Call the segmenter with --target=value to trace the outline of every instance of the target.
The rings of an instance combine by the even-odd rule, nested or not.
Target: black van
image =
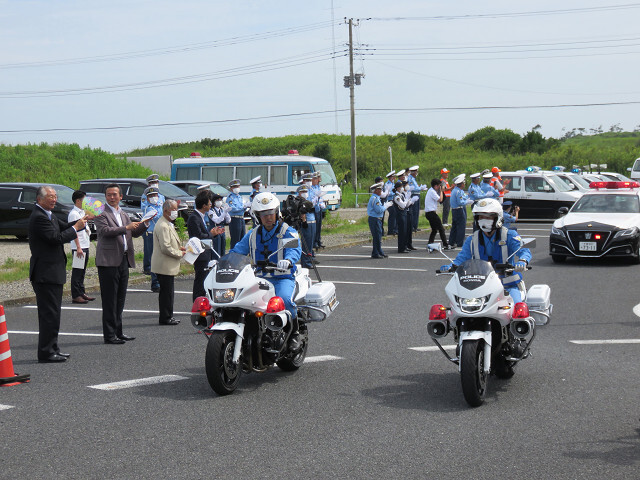
[[[69,212],[73,209],[72,195],[74,190],[64,185],[33,183],[0,183],[0,235],[14,235],[21,239],[27,239],[29,218],[35,206],[37,189],[43,185],[53,187],[56,191],[58,198],[53,212],[62,222],[67,222]]]

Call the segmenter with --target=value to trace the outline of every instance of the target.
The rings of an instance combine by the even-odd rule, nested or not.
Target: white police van
[[[513,172],[501,172],[502,183],[508,191],[504,196],[504,200],[510,200],[513,204],[520,207],[519,219],[556,219],[561,215],[560,210],[563,206],[569,208],[582,196],[582,192],[575,190],[558,177],[555,173],[542,171],[539,167],[528,167],[527,169]]]
[[[296,150],[291,150],[288,155],[272,156],[214,157],[202,157],[197,153],[192,153],[190,157],[177,159],[173,161],[171,172],[171,181],[202,180],[219,183],[225,187],[232,179],[239,179],[241,183],[240,194],[250,194],[252,190],[249,181],[257,176],[261,176],[263,186],[262,190],[274,193],[281,201],[285,200],[289,194],[295,194],[300,179],[303,174],[313,172],[321,172],[321,188],[326,192],[323,198],[329,210],[338,210],[341,205],[341,191],[332,168],[328,161],[320,158],[298,155]]]

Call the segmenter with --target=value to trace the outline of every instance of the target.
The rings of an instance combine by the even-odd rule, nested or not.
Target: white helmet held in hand
[[[503,210],[501,205],[498,200],[485,198],[478,201],[472,210],[474,217],[474,221],[478,226],[482,230],[486,233],[489,233],[495,229],[501,228],[503,224]],[[494,217],[492,221],[483,220],[479,221],[479,215]]]
[[[267,213],[274,213],[277,215],[279,210],[280,202],[277,197],[273,194],[269,192],[261,192],[255,196],[252,202],[251,207],[251,211],[259,220],[260,214]]]

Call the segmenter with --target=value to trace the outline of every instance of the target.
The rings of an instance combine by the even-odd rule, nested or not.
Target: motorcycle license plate
[[[596,251],[597,249],[597,243],[595,242],[579,242],[579,250],[584,251]]]

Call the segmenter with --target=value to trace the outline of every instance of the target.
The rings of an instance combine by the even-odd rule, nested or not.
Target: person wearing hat
[[[471,185],[469,186],[468,193],[471,200],[475,203],[481,198],[485,198],[485,194],[482,190],[480,184],[482,180],[479,172],[470,175],[471,181]]]
[[[512,226],[518,220],[519,210],[520,210],[519,206],[513,206],[511,201],[505,201],[502,203],[503,209],[503,226],[508,229],[518,230]]]
[[[409,184],[411,197],[412,197],[413,201],[410,207],[410,219],[412,232],[418,232],[418,228],[420,204],[419,203],[420,192],[426,189],[426,185],[419,185],[416,179],[418,172],[419,166],[416,165],[409,168],[409,173],[407,180]]]
[[[396,173],[397,180],[401,181],[405,181],[406,179],[406,170],[404,169],[400,170]]]
[[[504,200],[504,194],[509,191],[504,187],[499,173],[501,170],[496,166],[491,169],[493,176],[490,182],[491,186],[499,192],[499,196],[498,199],[501,204]]]
[[[453,180],[455,186],[451,193],[451,202],[452,224],[449,237],[449,245],[453,248],[462,246],[464,242],[467,217],[467,205],[474,203],[464,191],[466,175],[462,173]]]
[[[391,202],[387,202],[383,203],[380,196],[383,188],[383,184],[381,181],[374,184],[370,187],[371,196],[368,203],[367,208],[368,221],[370,230],[372,237],[373,248],[371,258],[378,259],[388,257],[382,250],[381,241],[382,243],[382,233],[383,229],[382,224],[385,210],[392,205]]]
[[[398,253],[409,253],[410,251],[407,247],[407,217],[408,201],[405,197],[404,186],[402,181],[399,180],[395,182],[392,192],[393,194],[393,205],[392,207],[395,211],[395,216],[397,224]]]
[[[320,184],[321,178],[321,172],[313,172],[311,190],[315,199],[317,200],[314,206],[316,225],[314,241],[314,249],[324,248],[321,239],[321,231],[323,215],[323,212],[326,207],[326,205],[322,198],[325,194]]]
[[[443,196],[441,179],[434,178],[431,182],[431,187],[428,191],[425,198],[425,216],[429,222],[431,227],[431,231],[428,243],[433,243],[435,239],[436,233],[439,233],[444,249],[450,249],[446,236],[446,233],[440,218],[437,214],[437,210],[438,204],[442,202]]]
[[[238,241],[240,241],[244,236],[246,232],[245,231],[244,212],[245,204],[240,194],[240,179],[233,179],[228,185],[231,192],[227,197],[226,203],[230,206],[229,213],[231,218],[231,222],[229,226],[230,236],[230,248],[232,249]]]
[[[222,229],[221,233],[214,237],[213,246],[217,255],[214,252],[214,258],[218,258],[225,255],[226,243],[226,238],[225,227],[231,223],[231,218],[229,214],[229,207],[225,204],[221,195],[213,192],[211,190],[207,190],[210,194],[212,206],[208,213],[209,218],[213,225]]]
[[[250,184],[252,188],[252,192],[250,196],[250,201],[253,201],[253,199],[260,191],[262,183],[261,179],[261,175],[258,175],[258,176],[250,180]]]
[[[443,186],[442,219],[443,226],[448,226],[448,221],[450,209],[450,199],[452,190],[452,186],[448,182],[448,176],[450,172],[446,167],[441,169],[441,182]]]
[[[411,208],[414,203],[419,201],[419,196],[412,196],[412,195],[408,180],[404,180],[402,183],[402,193],[405,204],[406,219],[404,223],[404,244],[403,253],[417,250],[412,243],[413,223],[411,220]]]
[[[313,268],[313,244],[315,233],[316,224],[315,217],[315,212],[310,212],[301,215],[302,222],[300,234],[302,238],[301,246],[302,254],[299,260],[303,268]],[[309,187],[305,182],[297,188],[297,196],[303,200],[310,201],[310,196]]]
[[[157,275],[151,272],[151,260],[153,252],[153,234],[157,221],[162,217],[163,205],[165,201],[165,197],[160,194],[157,186],[152,186],[157,184],[157,175],[152,175],[146,179],[152,184],[144,190],[143,195],[144,200],[141,203],[143,217],[149,214],[149,212],[155,212],[155,216],[149,220],[149,226],[147,230],[143,235],[143,272],[151,277],[151,281],[150,288],[152,292],[158,293],[160,289],[160,285]]]
[[[499,195],[499,191],[494,188],[491,184],[493,178],[493,174],[489,171],[490,172],[482,174],[482,182],[480,186],[483,192],[486,196],[491,198],[498,199]]]
[[[396,175],[394,169],[386,175],[387,180],[384,184],[383,193],[386,193],[385,201],[389,201],[393,202]],[[398,235],[398,230],[396,216],[396,208],[392,206],[388,210],[387,235]]]

